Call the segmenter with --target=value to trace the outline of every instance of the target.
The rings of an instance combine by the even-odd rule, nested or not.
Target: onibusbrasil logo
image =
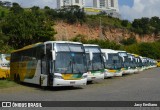
[[[7,107],[42,107],[42,104],[41,103],[37,103],[25,102],[2,102],[2,107],[6,108]]]

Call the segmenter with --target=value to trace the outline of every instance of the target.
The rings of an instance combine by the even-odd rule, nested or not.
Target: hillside
[[[83,10],[76,6],[71,7],[59,10],[52,9],[48,7],[41,9],[39,7],[35,6],[27,9],[23,8],[17,3],[13,3],[12,7],[8,7],[2,6],[0,9],[0,45],[1,47],[0,52],[5,53],[10,53],[12,50],[21,48],[27,45],[33,44],[39,42],[43,42],[51,40],[68,40],[82,42],[82,43],[97,44],[102,48],[107,48],[119,50],[125,50],[131,53],[135,53],[140,55],[158,59],[160,58],[160,28],[160,21],[159,17],[146,18],[136,19],[132,22],[126,20],[122,20],[108,16],[104,15],[103,13],[99,15],[86,15]]]
[[[100,34],[101,31],[99,26],[98,25],[95,27],[91,27],[90,25],[86,24],[82,24],[82,25],[78,23],[76,24],[69,24],[62,21],[57,21],[55,24],[54,28],[57,33],[54,37],[55,37],[56,40],[67,40],[71,39],[80,34],[80,35],[87,36],[85,37],[87,40],[94,39],[101,39]],[[123,28],[116,28],[107,26],[102,28],[102,32],[103,38],[108,40],[117,42],[118,43],[124,39],[126,39],[130,37],[136,37],[137,42],[153,42],[159,39],[160,37],[155,35],[156,34],[146,35],[140,35],[136,33],[130,31],[130,30]]]

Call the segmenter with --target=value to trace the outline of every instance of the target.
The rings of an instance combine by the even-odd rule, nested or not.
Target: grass
[[[6,80],[0,80],[0,89],[6,88],[13,87],[17,85],[15,82]]]

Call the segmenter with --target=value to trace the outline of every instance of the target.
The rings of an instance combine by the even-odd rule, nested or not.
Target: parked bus
[[[4,79],[9,78],[10,72],[10,54],[0,54],[0,79]]]
[[[105,73],[104,68],[104,64],[101,50],[99,46],[98,45],[88,44],[84,44],[85,52],[86,52],[87,62],[88,72],[88,76],[87,81],[100,80],[104,79],[104,71]]]
[[[82,43],[75,42],[61,41],[47,41],[47,42],[30,45],[18,50],[13,51],[11,54],[11,79],[16,81],[19,82],[25,82],[35,84],[37,84],[41,86],[69,86],[86,85],[87,81],[87,71],[86,60],[85,51]]]
[[[157,67],[160,67],[160,60],[157,60]]]
[[[104,58],[106,61],[104,61],[105,65],[105,78],[109,77],[118,76],[122,76],[123,71],[121,70],[122,66],[122,58],[119,56],[117,51],[109,49],[101,49],[101,50],[103,54]]]
[[[128,69],[129,73],[134,73],[138,72],[137,65],[138,67],[137,62],[137,60],[134,55],[133,55],[129,53],[128,54],[128,59],[129,63],[128,66],[129,64]]]
[[[129,74],[130,72],[129,68],[128,70],[129,64],[129,59],[126,51],[117,51],[119,55],[123,60],[122,67],[123,74]]]
[[[143,71],[143,62],[141,58],[142,57],[136,54],[133,54],[136,60],[136,64],[137,72]]]
[[[150,62],[150,68],[155,68],[156,66],[156,61],[153,59],[149,58]]]
[[[146,69],[145,66],[145,58],[141,56],[139,56],[142,62],[142,67],[140,71],[144,71]]]

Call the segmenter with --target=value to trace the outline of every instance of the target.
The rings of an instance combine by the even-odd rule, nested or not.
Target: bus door
[[[40,82],[40,86],[48,86],[48,80],[47,67],[47,62],[45,56],[41,61],[41,69]]]
[[[53,74],[54,76],[53,72],[54,74],[53,70],[54,64],[53,66],[52,55],[52,51],[51,53],[52,47],[52,43],[48,43],[50,44],[46,44],[45,47],[46,50],[44,58],[42,60],[42,64],[41,62],[42,68],[42,74],[41,74],[44,78],[44,75],[46,80],[44,81],[46,86],[49,85],[47,86],[52,86],[53,84]]]

